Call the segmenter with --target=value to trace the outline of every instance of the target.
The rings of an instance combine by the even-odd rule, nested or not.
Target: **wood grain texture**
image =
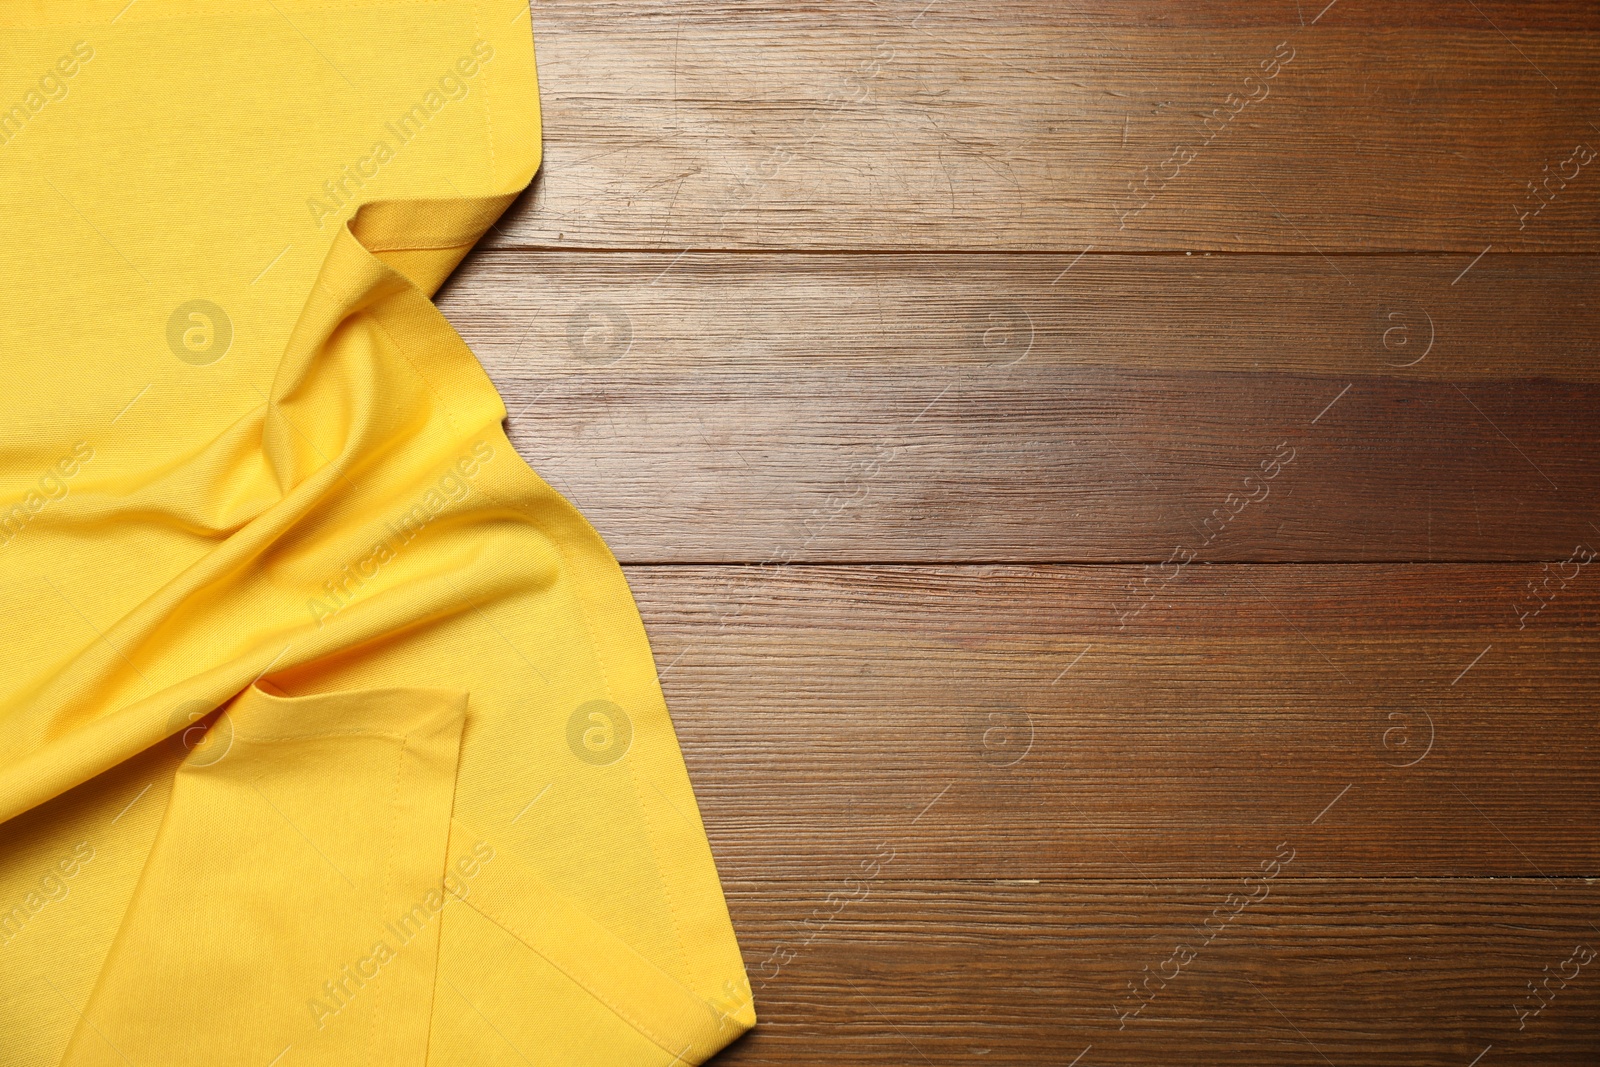
[[[556,247],[958,249],[1458,250],[1587,250],[1596,247],[1600,194],[1594,163],[1562,165],[1579,145],[1600,144],[1593,113],[1600,100],[1600,58],[1575,29],[1591,29],[1595,16],[1580,5],[1424,4],[1420,15],[1347,0],[1318,17],[1286,2],[1241,17],[1245,5],[1210,3],[1192,15],[1154,18],[1154,5],[1064,5],[1034,0],[983,9],[915,0],[805,6],[669,0],[558,0],[535,11],[543,90],[547,166],[534,194],[502,221],[501,245]]]
[[[717,1059],[731,1067],[1174,1064],[1479,1066],[1600,1063],[1600,959],[1561,984],[1576,946],[1600,950],[1599,573],[1600,287],[1600,6],[1568,0],[1081,0],[978,7],[926,0],[826,3],[552,0],[534,8],[546,128],[545,171],[440,298],[502,390],[516,447],[590,518],[622,561],[642,612],[757,997],[761,1026]]]
[[[1315,256],[1015,256],[659,255],[554,253],[481,256],[443,302],[506,396],[513,439],[537,470],[578,504],[624,562],[1023,560],[1164,560],[1181,546],[1211,560],[1558,560],[1595,531],[1600,464],[1590,446],[1600,426],[1595,260],[1583,256],[1340,257],[1341,267]],[[1285,441],[1296,459],[1265,497],[1247,481]],[[1246,492],[1261,501],[1231,517]]]
[[[1170,878],[1227,876],[1289,836],[1309,844],[1294,876],[1593,876],[1600,871],[1600,780],[1594,707],[1600,692],[1600,561],[1567,569],[1571,581],[1544,589],[1544,609],[1530,615],[1527,582],[1546,573],[1536,566],[1189,566],[1170,579],[1136,567],[950,567],[628,568],[721,869],[732,880],[847,876],[883,840],[901,853],[887,878]]]
[[[755,985],[760,1026],[717,1061],[730,1067],[808,1063],[962,1065],[1104,1065],[1193,1064],[1326,1067],[1331,1064],[1464,1067],[1492,1045],[1483,1063],[1586,1064],[1600,1043],[1600,961],[1563,967],[1577,945],[1595,948],[1600,886],[1571,881],[1285,880],[1245,888],[1235,879],[1152,887],[1140,882],[985,883],[976,881],[732,883],[729,899]],[[1238,912],[1207,944],[1204,924],[1231,895],[1261,896]],[[1515,1008],[1538,1005],[1526,983],[1576,970],[1567,986],[1552,978],[1544,1010],[1520,1020]],[[1151,996],[1137,1016],[1119,1019],[1139,1003],[1127,987],[1148,977]],[[1195,953],[1181,970],[1172,952],[1181,944]]]
[[[1376,376],[1437,381],[1527,378],[1600,384],[1600,265],[1588,255],[1314,255],[904,254],[493,252],[472,257],[441,295],[440,307],[506,391],[575,376],[625,381],[633,373],[766,372],[778,377],[813,368],[842,375],[872,370],[1073,367]]]
[[[1367,29],[1430,27],[1458,30],[1480,30],[1488,26],[1507,31],[1545,30],[1600,31],[1600,12],[1591,5],[1565,0],[1421,0],[1401,6],[1374,0],[1263,0],[1249,4],[1233,0],[1189,0],[1183,4],[1164,0],[1079,0],[1068,8],[1076,24],[1113,28],[1235,29],[1249,27],[1303,29],[1327,19],[1330,26]],[[1041,5],[1007,5],[976,17],[1030,22],[1053,11]],[[934,8],[924,0],[899,14],[920,15]]]

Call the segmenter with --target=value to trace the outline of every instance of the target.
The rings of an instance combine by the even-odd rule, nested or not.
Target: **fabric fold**
[[[252,687],[206,724],[180,769],[134,898],[62,1063],[66,1067],[154,1062],[179,1067],[272,1061],[290,1054],[298,1064],[426,1064],[431,1002],[447,883],[447,845],[466,693],[413,689],[381,690],[284,699]]]
[[[0,209],[49,176],[60,202],[17,223],[52,256],[5,266],[18,340],[7,352],[14,423],[0,440],[0,609],[30,620],[0,654],[0,1062],[22,1064],[515,1064],[545,1061],[662,1067],[704,1061],[755,1022],[750,989],[641,620],[621,569],[592,526],[519,457],[502,428],[507,411],[487,374],[429,299],[540,166],[537,90],[526,6],[477,0],[281,2],[64,0],[0,13],[0,29],[22,66],[74,55],[73,93],[8,144],[14,178],[0,178]],[[91,371],[82,396],[51,401],[50,331],[66,320]],[[162,156],[129,137],[130,124],[204,153]],[[77,158],[127,158],[116,187]]]

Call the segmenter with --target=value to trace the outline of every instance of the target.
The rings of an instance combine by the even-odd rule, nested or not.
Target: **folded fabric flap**
[[[380,201],[364,204],[347,226],[359,243],[410,280],[421,291],[431,297],[468,252],[516,198],[516,192],[497,196],[456,198],[431,201]]]
[[[621,1036],[588,1029],[577,1034],[591,1053],[597,1044],[614,1043],[630,1052],[627,1062],[674,1064],[703,1063],[755,1023],[749,995],[711,1003],[661,969],[588,913],[579,903],[558,892],[506,847],[456,821],[452,827],[450,855],[472,856],[475,862],[457,869],[456,897],[500,932],[500,944],[486,950],[500,957],[496,972],[501,986],[511,985],[506,1018],[489,1018],[503,1034],[553,1024],[567,1028],[576,1015],[605,1019],[632,1032]],[[497,940],[456,908],[449,915],[440,978],[449,983],[451,974],[470,973],[469,956],[482,967],[481,953]],[[504,949],[508,941],[539,957],[534,962]],[[730,970],[728,985],[744,987],[743,970]],[[519,977],[539,985],[516,991]],[[442,1005],[449,997],[442,987],[437,997]],[[475,1011],[493,1012],[487,1005],[473,1004]],[[548,1047],[550,1036],[544,1035],[540,1047]],[[643,1047],[641,1037],[656,1048]]]
[[[424,1067],[432,1011],[451,809],[467,695],[452,690],[384,689],[290,698],[251,688],[213,719],[178,772],[160,830],[115,943],[62,1062],[68,1067],[159,1063],[171,1067],[240,1063],[316,1065],[375,1063]]]

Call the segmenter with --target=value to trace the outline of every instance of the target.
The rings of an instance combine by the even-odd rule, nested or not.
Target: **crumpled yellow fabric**
[[[3,419],[0,428],[0,935],[0,1065],[516,1065],[701,1063],[754,1023],[750,991],[640,619],[619,567],[591,526],[513,452],[498,392],[429,298],[539,167],[539,120],[529,10],[515,0],[8,0],[0,9],[0,215],[5,219]]]

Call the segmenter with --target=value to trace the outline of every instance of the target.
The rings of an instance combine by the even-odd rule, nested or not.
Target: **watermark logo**
[[[990,710],[983,714],[976,724],[974,738],[979,756],[985,763],[998,768],[1012,767],[1021,762],[1030,752],[1034,739],[1034,725],[1029,711],[1016,707],[1004,707]]]
[[[470,95],[472,80],[495,56],[494,48],[489,42],[480,40],[473,45],[470,53],[462,56],[406,111],[384,125],[382,134],[375,139],[368,153],[357,158],[323,183],[320,196],[309,197],[306,202],[311,221],[321,231],[330,217],[336,220],[349,208],[364,201],[366,188],[406,145],[422,134],[435,117],[453,101],[465,100]]]
[[[1585,543],[1579,543],[1566,559],[1557,564],[1542,563],[1538,579],[1525,582],[1525,592],[1514,608],[1519,620],[1518,630],[1524,629],[1529,620],[1536,617],[1566,588],[1569,583],[1580,575],[1583,568],[1593,562],[1598,557],[1596,551]],[[1569,566],[1573,568],[1572,574],[1568,575],[1565,570]]]
[[[1430,353],[1436,338],[1436,330],[1430,314],[1425,308],[1390,310],[1381,322],[1382,330],[1381,337],[1384,359],[1391,368],[1404,369],[1418,364]]]
[[[608,766],[620,760],[628,752],[633,736],[631,720],[625,711],[612,701],[601,699],[579,705],[569,718],[566,731],[569,748],[580,760],[595,766]]]
[[[477,488],[473,480],[494,457],[494,449],[485,441],[477,441],[468,452],[463,452],[428,489],[412,501],[410,507],[386,524],[384,534],[364,551],[345,563],[322,584],[320,596],[308,598],[307,608],[319,628],[355,601],[362,591],[431,523],[441,516],[452,505],[464,501]]]
[[[1034,344],[1035,328],[1029,312],[1019,307],[1006,306],[998,310],[988,312],[986,318],[979,323],[977,340],[979,349],[988,365],[1003,368],[1013,366],[1027,357]]]
[[[1288,40],[1278,43],[1272,55],[1259,61],[1258,68],[1261,74],[1242,77],[1243,94],[1228,93],[1222,105],[1202,117],[1202,125],[1207,135],[1197,148],[1184,144],[1176,145],[1167,157],[1157,165],[1141,167],[1138,181],[1128,181],[1127,187],[1132,200],[1119,214],[1119,229],[1126,228],[1127,221],[1140,215],[1217,136],[1225,130],[1236,116],[1252,105],[1264,102],[1270,94],[1269,82],[1294,60],[1296,52]]]
[[[1525,229],[1527,222],[1541,214],[1544,208],[1555,201],[1568,186],[1577,179],[1582,169],[1597,158],[1597,152],[1585,143],[1580,143],[1572,151],[1568,158],[1558,165],[1555,173],[1551,173],[1551,164],[1547,162],[1542,165],[1542,174],[1526,183],[1526,193],[1514,209],[1519,221],[1519,230]],[[1551,187],[1552,180],[1556,183],[1556,188]]]
[[[1206,535],[1198,548],[1177,545],[1166,561],[1158,565],[1142,564],[1143,577],[1127,581],[1127,591],[1133,606],[1119,612],[1119,629],[1125,629],[1129,622],[1156,600],[1168,583],[1178,578],[1185,568],[1225,532],[1232,520],[1253,504],[1263,502],[1269,497],[1271,488],[1267,483],[1276,478],[1297,457],[1297,449],[1284,440],[1277,446],[1273,455],[1258,462],[1259,474],[1254,472],[1242,479],[1242,492],[1227,494],[1222,505],[1214,509],[1201,525]],[[1175,568],[1170,575],[1165,572],[1166,565]]]
[[[65,899],[70,893],[69,882],[95,857],[95,849],[86,841],[81,841],[69,853],[63,856],[40,877],[36,885],[8,906],[0,905],[0,947],[7,946],[20,935],[24,927],[46,907]]]
[[[1382,721],[1380,760],[1388,765],[1397,768],[1406,768],[1417,765],[1430,753],[1435,741],[1435,727],[1431,716],[1426,710],[1420,708],[1412,710],[1391,710]]]
[[[70,83],[96,55],[94,48],[86,41],[79,40],[67,53],[62,54],[52,66],[44,71],[33,86],[28,87],[22,98],[0,112],[0,145],[7,144],[52,103],[64,101],[70,93]]]
[[[567,339],[570,352],[576,358],[591,365],[602,366],[614,364],[627,356],[633,343],[633,330],[630,316],[621,306],[609,301],[588,301],[576,307],[568,320]]]
[[[186,363],[196,366],[207,366],[223,358],[231,348],[233,337],[233,325],[227,313],[218,305],[208,300],[199,299],[189,301],[174,309],[168,320],[166,330],[167,343],[175,356]]]
[[[11,502],[0,502],[0,547],[10,544],[35,517],[48,506],[65,498],[70,490],[70,482],[95,456],[94,450],[85,440],[76,443],[70,453],[64,454],[42,474],[36,483],[21,499]]]
[[[173,712],[168,721],[169,745],[185,759],[188,766],[199,768],[210,767],[221,761],[231,749],[234,739],[234,733],[231,720],[225,711],[208,723],[205,719],[218,709],[213,705],[202,701],[191,701],[179,706]]]
[[[1524,1030],[1530,1018],[1535,1018],[1556,999],[1557,994],[1578,977],[1583,968],[1595,960],[1597,954],[1594,949],[1584,944],[1578,944],[1560,965],[1555,974],[1551,973],[1552,967],[1548,965],[1542,969],[1540,980],[1536,983],[1531,980],[1526,983],[1529,993],[1512,1004],[1512,1009],[1519,1019],[1518,1031]],[[1570,966],[1574,969],[1570,974],[1565,969]],[[1551,986],[1551,980],[1556,979],[1558,984]]]
[[[1238,892],[1229,893],[1197,927],[1191,929],[1189,939],[1175,945],[1167,958],[1157,964],[1154,972],[1148,964],[1142,966],[1137,985],[1132,979],[1126,982],[1127,995],[1119,994],[1120,1003],[1113,1003],[1110,1008],[1119,1020],[1119,1030],[1124,1029],[1129,1020],[1137,1017],[1148,1004],[1196,958],[1200,950],[1205,948],[1251,905],[1266,900],[1270,893],[1270,884],[1295,858],[1296,850],[1285,841],[1276,847],[1273,855],[1259,863],[1257,872],[1241,877]]]
[[[842,887],[828,893],[823,902],[801,921],[801,927],[809,932],[803,940],[777,943],[772,953],[754,969],[760,979],[756,989],[761,989],[780,975],[784,967],[793,962],[851,903],[866,900],[870,893],[871,883],[880,876],[882,869],[894,860],[897,851],[889,844],[883,841],[877,845],[875,854],[859,862],[860,877],[844,877]]]
[[[384,924],[381,937],[374,941],[370,952],[351,960],[324,982],[320,990],[306,1002],[316,1029],[321,1030],[351,1004],[363,989],[378,978],[381,971],[415,940],[421,937],[425,945],[432,918],[440,914],[452,900],[466,900],[471,891],[470,883],[497,854],[488,842],[478,841],[469,853],[459,856],[453,868],[447,864],[442,881],[428,890],[392,921]]]

